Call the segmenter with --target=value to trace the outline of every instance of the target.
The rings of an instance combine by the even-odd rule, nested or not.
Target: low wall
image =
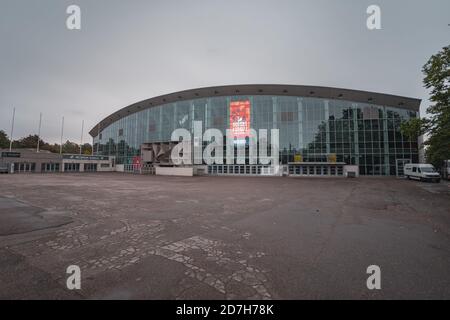
[[[155,173],[156,175],[175,176],[193,176],[194,172],[193,167],[158,167],[154,168],[156,169]]]
[[[343,169],[343,173],[344,177],[348,177],[348,172],[353,172],[355,173],[355,177],[359,177],[359,166],[355,165],[344,165]]]
[[[193,174],[196,175],[208,175],[208,166],[206,165],[197,165],[193,167]]]

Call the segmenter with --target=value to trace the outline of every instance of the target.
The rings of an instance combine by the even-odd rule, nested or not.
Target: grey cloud
[[[0,14],[0,128],[9,132],[12,105],[17,108],[16,138],[37,131],[39,112],[44,113],[43,139],[58,143],[61,117],[65,116],[65,138],[78,141],[80,137],[81,121],[85,119],[85,132],[107,115],[128,104],[160,94],[203,86],[245,83],[278,83],[334,86],[404,95],[423,99],[422,115],[427,105],[427,92],[422,86],[421,67],[430,56],[449,43],[450,2],[445,0],[423,1],[376,1],[382,10],[382,31],[368,31],[365,26],[365,10],[373,1],[358,0],[280,1],[195,0],[191,1],[133,1],[80,0],[75,2],[82,8],[82,31],[69,31],[65,28],[66,8],[74,1],[46,0],[36,1],[2,0]]]

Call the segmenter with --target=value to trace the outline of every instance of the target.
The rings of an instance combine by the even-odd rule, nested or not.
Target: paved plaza
[[[216,177],[170,177],[135,175],[115,173],[79,174],[30,174],[0,175],[0,299],[316,299],[357,299],[450,298],[450,184],[445,181],[435,184],[380,177],[363,177],[356,179],[332,178]],[[77,264],[81,270],[81,290],[68,290],[66,286],[66,267]],[[381,269],[381,290],[367,290],[368,265],[378,265]]]

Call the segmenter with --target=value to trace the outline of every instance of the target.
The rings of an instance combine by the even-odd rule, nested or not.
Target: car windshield
[[[434,168],[430,167],[423,167],[421,168],[420,168],[422,172],[426,172],[427,173],[431,172],[435,172]]]

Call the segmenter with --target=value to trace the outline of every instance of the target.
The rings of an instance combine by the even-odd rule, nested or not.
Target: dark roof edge
[[[316,86],[265,84],[245,84],[243,85],[233,85],[206,87],[186,90],[158,96],[140,101],[125,107],[113,113],[96,124],[88,133],[94,138],[101,129],[122,118],[131,114],[153,107],[174,102],[218,96],[257,95],[300,96],[350,101],[395,107],[419,112],[421,100],[407,97],[357,90],[339,88]]]

